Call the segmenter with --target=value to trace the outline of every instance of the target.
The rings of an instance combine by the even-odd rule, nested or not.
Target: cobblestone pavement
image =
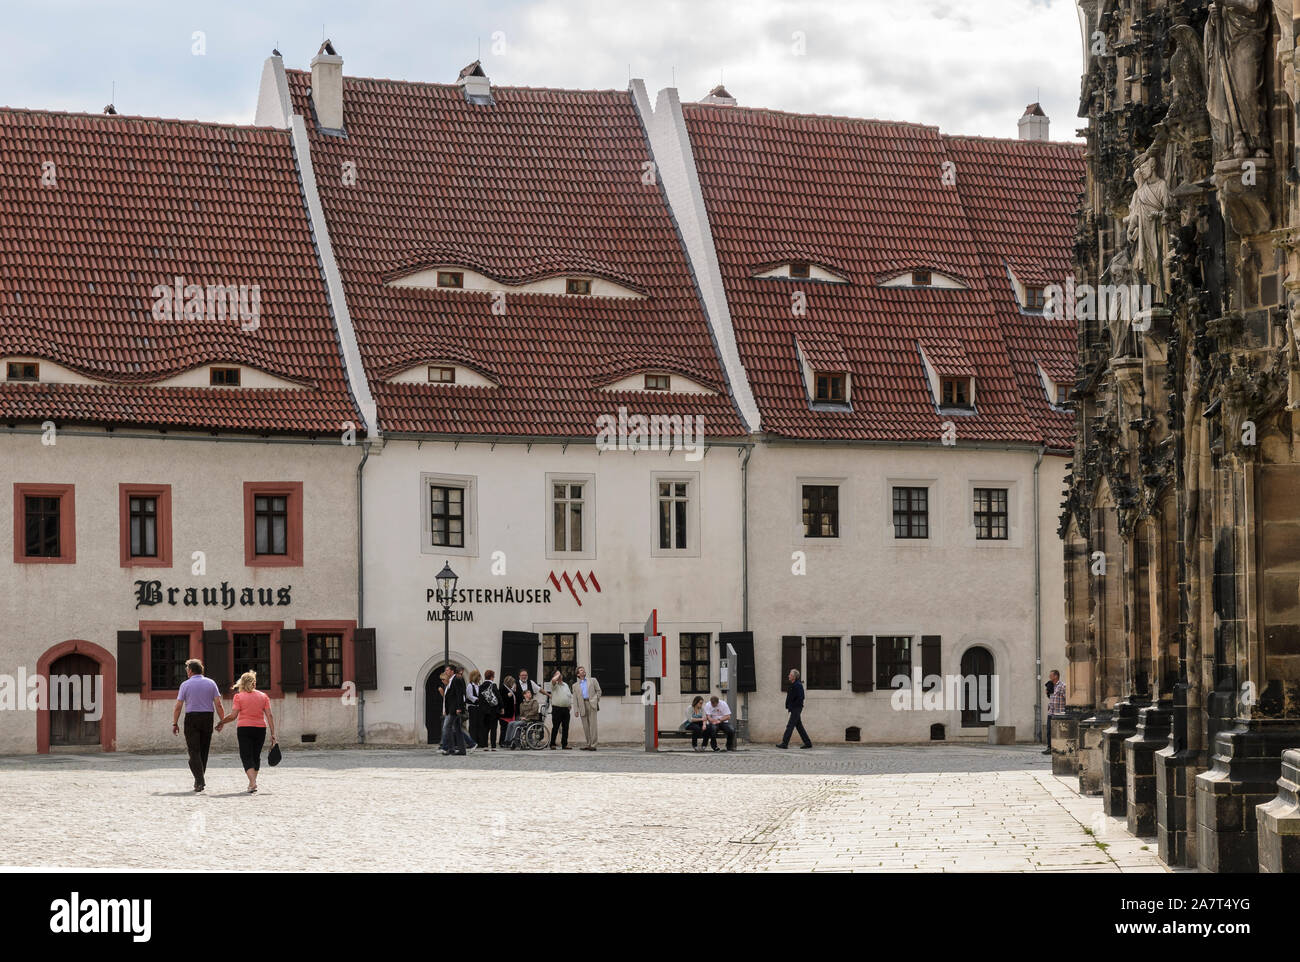
[[[281,767],[263,770],[259,794],[249,797],[234,753],[212,755],[206,794],[194,796],[183,755],[96,754],[0,757],[0,866],[123,869],[228,868],[235,857],[268,870],[379,871],[438,870],[557,870],[554,854],[583,841],[585,871],[1165,871],[1152,841],[1131,838],[1120,820],[1103,816],[1100,799],[1080,797],[1033,746],[924,746],[818,748],[810,751],[755,747],[733,753],[667,751],[651,757],[637,748],[604,748],[599,752],[482,752],[451,759],[422,748],[287,751]],[[536,857],[483,862],[484,842],[528,839]]]

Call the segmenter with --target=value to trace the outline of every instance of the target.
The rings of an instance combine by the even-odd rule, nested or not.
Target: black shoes
[[[1049,747],[1050,748],[1045,748],[1042,752],[1042,754],[1046,755],[1050,755],[1052,753],[1052,749]]]
[[[810,749],[814,746],[810,743],[806,743],[808,744],[804,744],[800,745],[801,749]]]
[[[782,749],[788,749],[788,743],[777,743],[775,747]]]

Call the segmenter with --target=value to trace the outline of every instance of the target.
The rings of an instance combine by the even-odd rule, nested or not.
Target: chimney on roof
[[[1018,122],[1018,134],[1020,140],[1045,141],[1049,140],[1049,131],[1050,121],[1038,102],[1027,105],[1025,112]]]
[[[730,106],[737,106],[737,101],[725,88],[721,83],[712,89],[708,95],[702,99],[701,103],[716,104]]]
[[[311,95],[319,127],[330,130],[343,130],[343,91],[342,58],[337,53],[331,42],[327,38],[311,62]]]
[[[462,69],[458,76],[457,85],[461,87],[467,102],[472,104],[487,105],[494,105],[490,80],[485,73],[478,59]]]

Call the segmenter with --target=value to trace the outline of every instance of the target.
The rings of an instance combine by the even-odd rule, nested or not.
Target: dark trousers
[[[691,738],[692,748],[696,748],[700,738],[703,734],[703,723],[698,721],[687,723],[686,730],[691,731]]]
[[[477,744],[483,740],[482,725],[482,712],[476,702],[468,708],[468,720],[469,724],[468,728],[471,739]]]
[[[557,735],[562,731],[561,744],[564,749],[568,746],[571,709],[567,707],[558,707],[552,706],[552,727],[550,745],[554,749]]]
[[[794,711],[790,711],[789,719],[782,742],[785,746],[789,744],[792,733],[797,731],[801,738],[804,745],[811,745],[811,740],[803,726],[801,720],[802,709]]]
[[[239,726],[236,732],[242,768],[246,771],[250,769],[260,772],[260,756],[265,740],[267,729],[263,726]]]
[[[454,754],[463,754],[466,750],[465,734],[462,725],[462,715],[450,716],[448,743],[447,750]]]
[[[486,744],[495,750],[497,744],[498,726],[496,712],[486,709],[481,716],[481,736],[478,744]]]
[[[725,721],[717,724],[705,724],[703,732],[703,737],[706,743],[711,743],[712,748],[717,749],[717,732],[722,731],[726,736],[726,746],[728,750],[733,750],[735,746],[735,732],[730,723]]]
[[[194,778],[195,788],[205,786],[205,776],[213,728],[214,712],[187,712],[184,716],[183,729],[189,757],[189,766]]]
[[[499,730],[499,741],[502,748],[507,747],[506,740],[509,723],[515,719],[502,716],[498,718]]]

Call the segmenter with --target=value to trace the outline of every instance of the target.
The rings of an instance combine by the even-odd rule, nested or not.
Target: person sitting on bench
[[[704,741],[711,743],[712,751],[718,751],[717,734],[720,729],[726,736],[726,751],[734,751],[735,743],[735,731],[730,723],[731,713],[728,705],[716,695],[712,695],[704,708]]]

